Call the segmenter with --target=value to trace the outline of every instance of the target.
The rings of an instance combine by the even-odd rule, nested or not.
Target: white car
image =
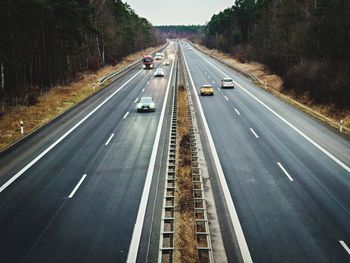
[[[223,78],[221,81],[221,87],[224,88],[234,88],[234,83],[232,78],[230,78],[226,77],[227,78]]]
[[[168,60],[164,60],[163,62],[163,66],[169,66],[170,64],[170,62]]]
[[[164,72],[162,68],[157,68],[154,74],[154,77],[164,77]]]
[[[137,100],[137,112],[152,111],[154,112],[156,110],[156,106],[154,101],[152,97],[141,97],[141,98]]]
[[[155,58],[154,56],[154,60],[162,60],[162,54],[160,53],[156,53]]]

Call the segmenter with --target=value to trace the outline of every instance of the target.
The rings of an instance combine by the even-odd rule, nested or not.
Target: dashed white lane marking
[[[145,88],[143,88],[141,92],[144,92],[145,90]]]
[[[68,197],[68,198],[72,198],[73,197],[75,193],[78,189],[84,180],[86,178],[87,174],[84,174],[80,180],[71,193]]]
[[[283,171],[290,181],[294,181],[292,177],[290,175],[282,165],[280,162],[277,162],[278,165],[282,171]]]
[[[138,100],[138,98],[136,98],[134,102],[136,103]]]
[[[350,256],[350,249],[347,245],[343,240],[341,240],[339,241],[342,246],[346,251]]]
[[[148,86],[150,82],[148,80],[147,84]]]
[[[236,113],[239,115],[240,115],[240,112],[235,108]]]
[[[112,134],[111,135],[107,141],[106,141],[105,145],[107,146],[110,142],[114,136],[115,134],[114,133]]]
[[[212,81],[213,84],[215,84],[215,81]]]
[[[226,96],[224,96],[227,101],[229,101],[228,97]]]
[[[250,96],[264,107],[292,129],[309,142],[322,152],[331,159],[348,172],[350,173],[350,167],[348,166],[329,152],[324,148],[309,137],[296,127],[271,108],[266,104],[254,95],[241,85],[235,81],[233,82]],[[194,52],[197,54],[201,57],[212,66],[219,72],[223,74],[224,76],[228,75],[225,73],[212,63],[200,54],[198,52]]]
[[[123,119],[125,119],[129,114],[129,112],[128,112],[124,115]]]
[[[43,157],[54,148],[61,142],[70,134],[75,130],[105,104],[121,90],[134,79],[142,72],[145,70],[141,69],[120,87],[115,91],[101,103],[94,109],[64,134],[57,140],[47,148],[34,159],[18,172],[13,176],[4,184],[0,187],[0,193],[2,192],[8,187],[17,179],[29,169]]]
[[[251,128],[250,129],[250,130],[256,138],[260,138],[259,137],[255,131]]]
[[[209,74],[208,78],[211,79],[211,76]]]

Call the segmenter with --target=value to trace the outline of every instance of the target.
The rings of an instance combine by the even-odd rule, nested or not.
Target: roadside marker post
[[[341,133],[343,131],[344,121],[345,120],[340,120],[339,129]]]
[[[24,134],[24,130],[23,121],[20,121],[20,130],[22,136]]]

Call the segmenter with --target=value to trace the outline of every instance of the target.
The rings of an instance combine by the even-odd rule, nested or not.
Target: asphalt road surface
[[[128,256],[129,248],[145,182],[153,146],[170,75],[171,65],[164,68],[165,78],[153,78],[154,70],[142,70],[141,64],[135,69],[131,70],[104,90],[73,109],[0,155],[0,262],[125,262]],[[157,111],[148,113],[137,113],[135,100],[143,96],[152,96],[156,101]],[[12,182],[11,178],[19,174],[18,178]],[[34,160],[44,152],[41,158]]]
[[[199,87],[204,84],[212,84],[215,88],[215,96],[200,96],[199,98],[230,191],[253,262],[350,262],[350,253],[347,249],[350,243],[350,142],[325,126],[254,85],[251,81],[229,68],[192,47],[187,43],[181,44],[196,91],[191,93],[199,93]],[[235,89],[221,89],[221,79],[228,76],[235,80]],[[224,233],[224,240],[235,240],[231,231]],[[226,242],[225,248],[228,254],[233,250],[230,243]]]

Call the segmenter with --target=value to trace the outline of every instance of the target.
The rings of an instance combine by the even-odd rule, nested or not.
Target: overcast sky
[[[135,11],[139,16],[144,17],[154,25],[177,25],[200,24],[204,24],[209,21],[212,15],[232,6],[235,0],[125,0],[122,2],[127,2]]]

